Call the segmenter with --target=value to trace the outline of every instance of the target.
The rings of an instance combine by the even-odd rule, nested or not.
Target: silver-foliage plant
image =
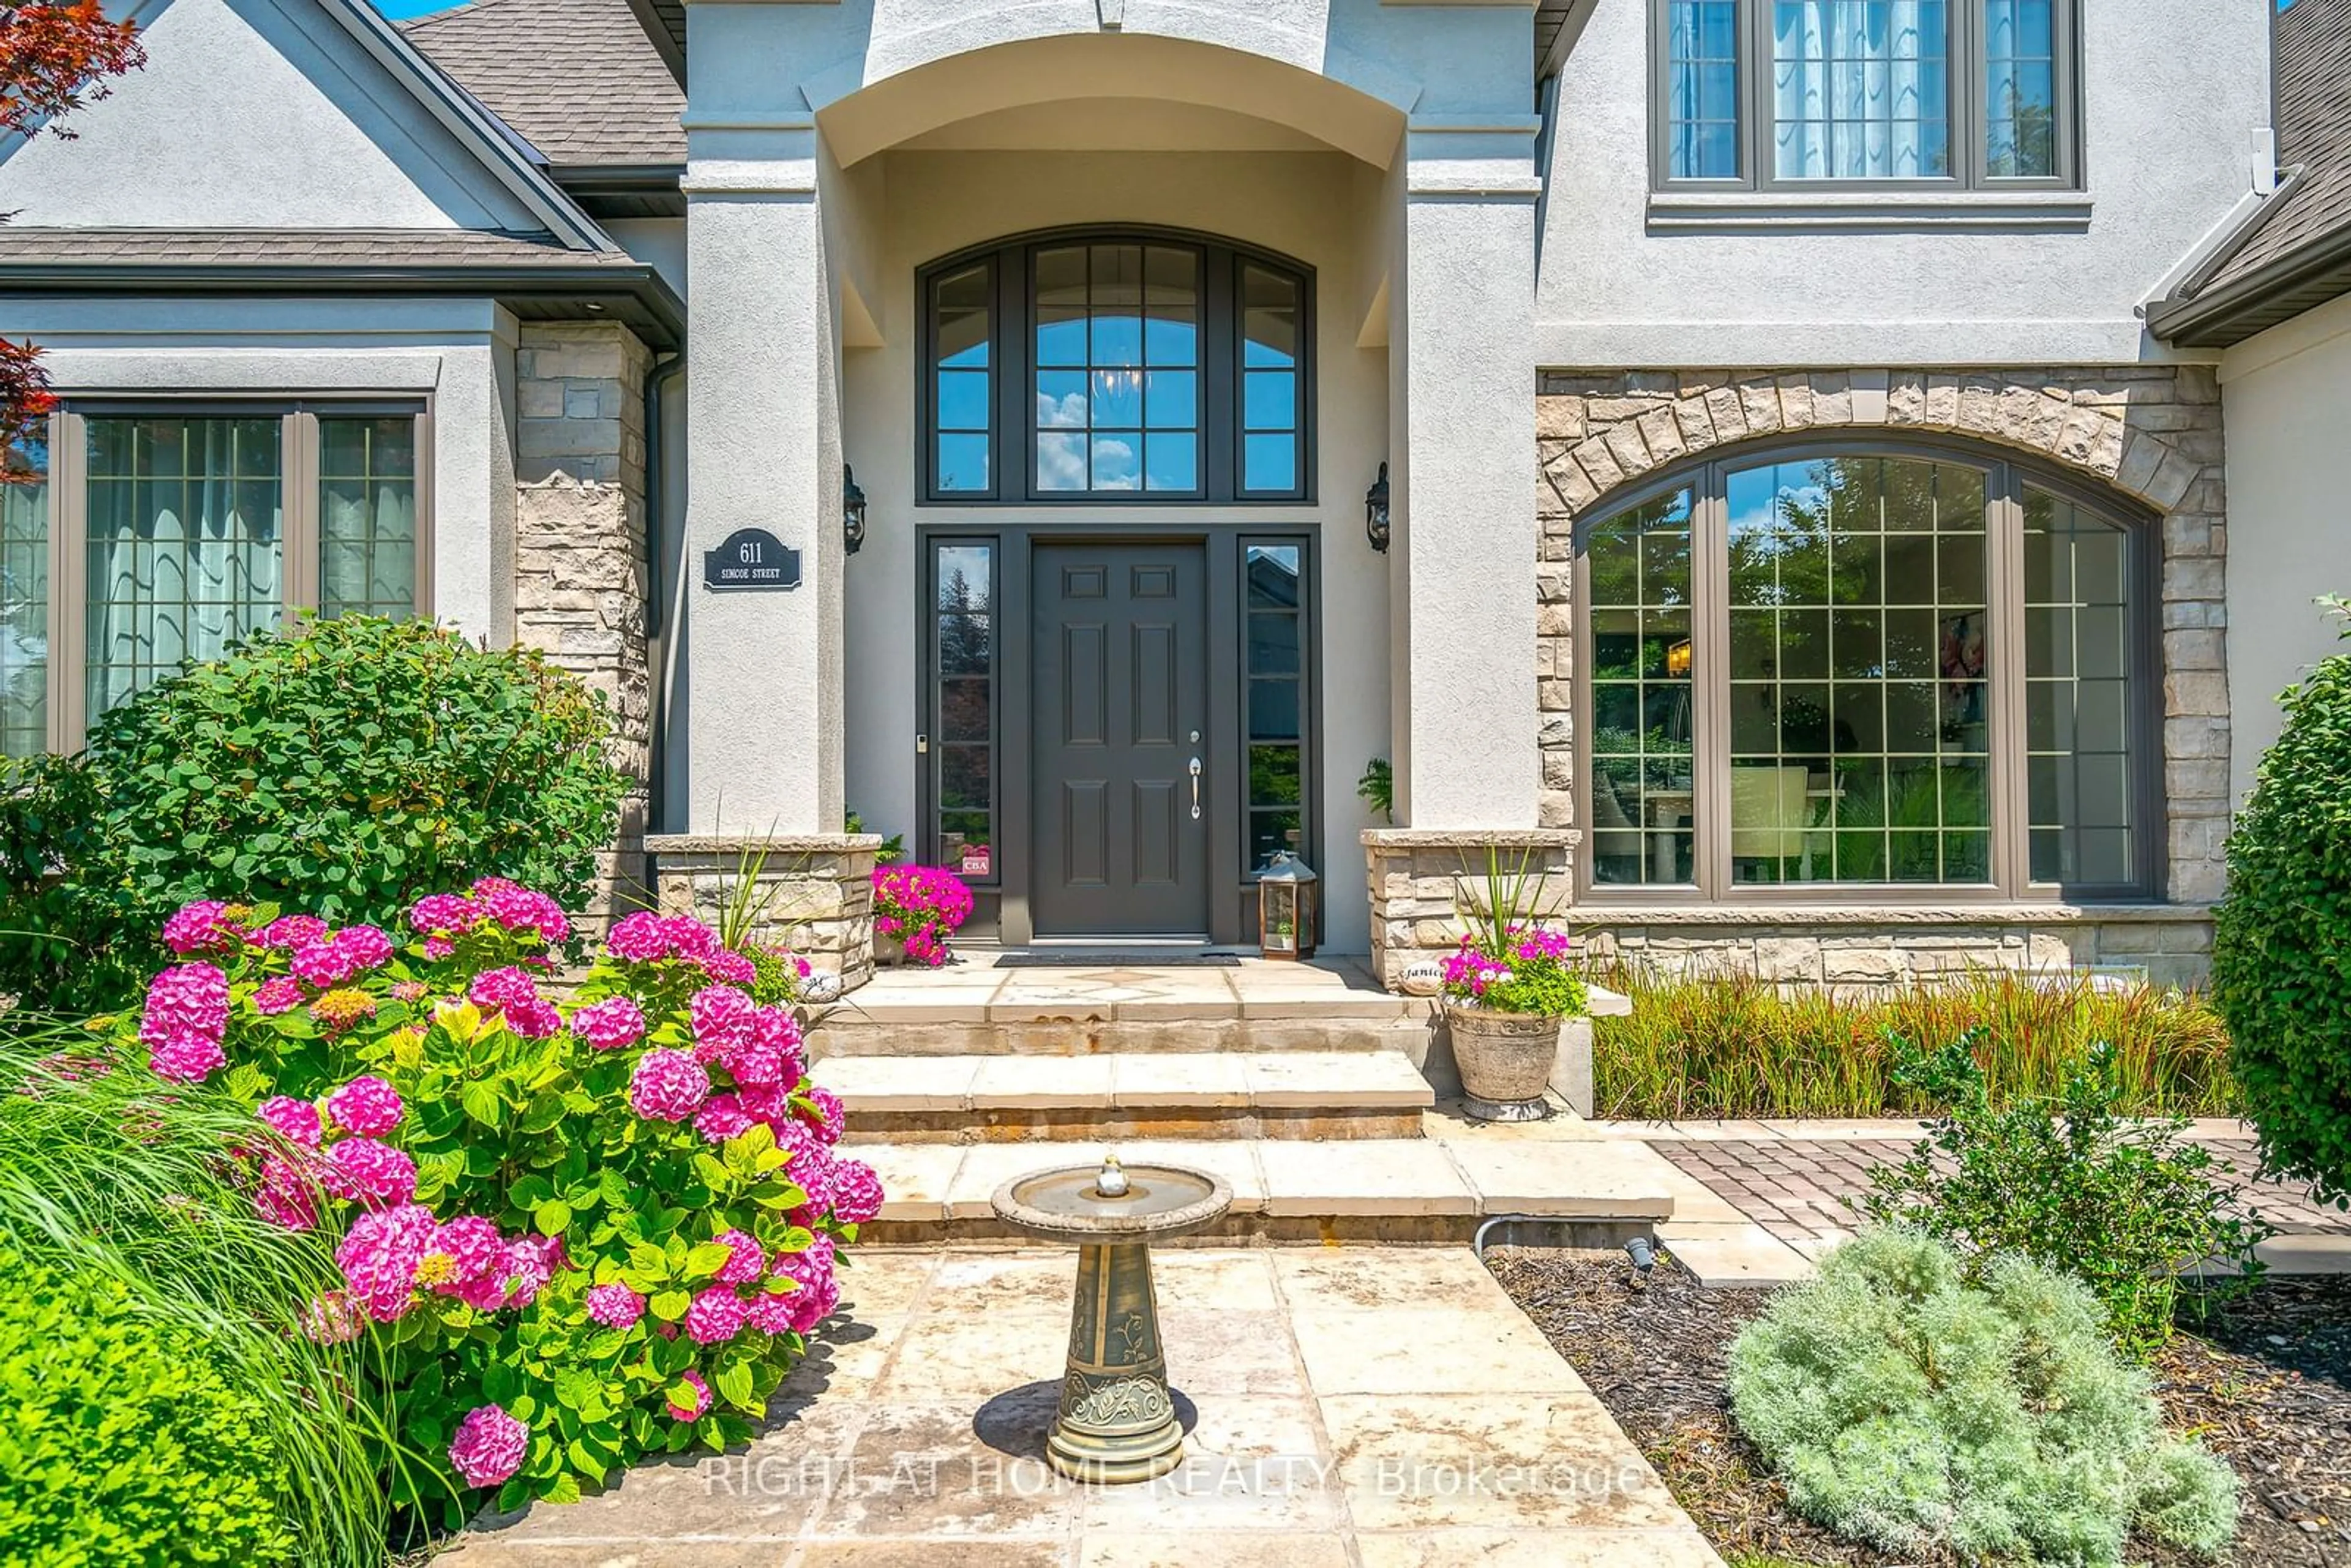
[[[1827,1256],[1815,1280],[1786,1291],[1731,1345],[1729,1386],[1737,1422],[1785,1483],[1794,1509],[1849,1538],[1896,1552],[1947,1547],[1965,1558],[2117,1565],[2132,1527],[2198,1553],[2218,1554],[2233,1536],[2239,1505],[2234,1474],[2199,1446],[2166,1434],[2146,1373],[2120,1359],[2105,1337],[2098,1303],[2081,1285],[2022,1259],[1999,1258],[1970,1285],[1953,1253],[1922,1235],[1890,1229],[1867,1232]]]

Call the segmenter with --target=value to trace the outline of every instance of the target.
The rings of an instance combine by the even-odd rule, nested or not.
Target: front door
[[[1067,544],[1039,542],[1032,552],[1033,925],[1037,936],[1205,936],[1210,930],[1205,744],[1208,726],[1205,550],[1200,543]]]

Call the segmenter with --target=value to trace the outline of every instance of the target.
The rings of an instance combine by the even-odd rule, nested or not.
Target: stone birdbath
[[[1154,1164],[1123,1167],[1113,1156],[1100,1165],[1044,1170],[1007,1181],[991,1197],[995,1214],[1011,1227],[1045,1239],[1078,1244],[1080,1254],[1069,1343],[1055,1425],[1048,1439],[1048,1461],[1061,1473],[1083,1482],[1147,1481],[1177,1466],[1184,1436],[1168,1388],[1150,1263],[1150,1243],[1204,1228],[1224,1215],[1233,1199],[1229,1183],[1207,1172]]]

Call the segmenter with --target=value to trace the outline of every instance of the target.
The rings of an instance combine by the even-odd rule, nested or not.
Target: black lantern
[[[853,467],[844,464],[843,516],[845,553],[853,555],[859,551],[866,538],[867,500],[865,493],[853,478]]]
[[[1282,850],[1272,854],[1259,876],[1260,956],[1270,959],[1302,959],[1313,956],[1318,914],[1317,874],[1307,863]]]
[[[1391,536],[1388,464],[1384,460],[1379,466],[1377,477],[1365,495],[1365,525],[1367,537],[1372,547],[1376,552],[1384,553],[1388,550]]]

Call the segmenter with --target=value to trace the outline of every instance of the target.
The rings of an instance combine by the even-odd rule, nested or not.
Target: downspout
[[[688,354],[683,350],[655,363],[644,384],[643,411],[647,455],[645,560],[647,571],[646,638],[663,638],[661,670],[649,673],[649,732],[646,831],[659,832],[664,823],[667,696],[676,669],[674,616],[664,615],[667,601],[663,581],[664,503],[669,458],[664,417],[664,387],[686,372]]]

